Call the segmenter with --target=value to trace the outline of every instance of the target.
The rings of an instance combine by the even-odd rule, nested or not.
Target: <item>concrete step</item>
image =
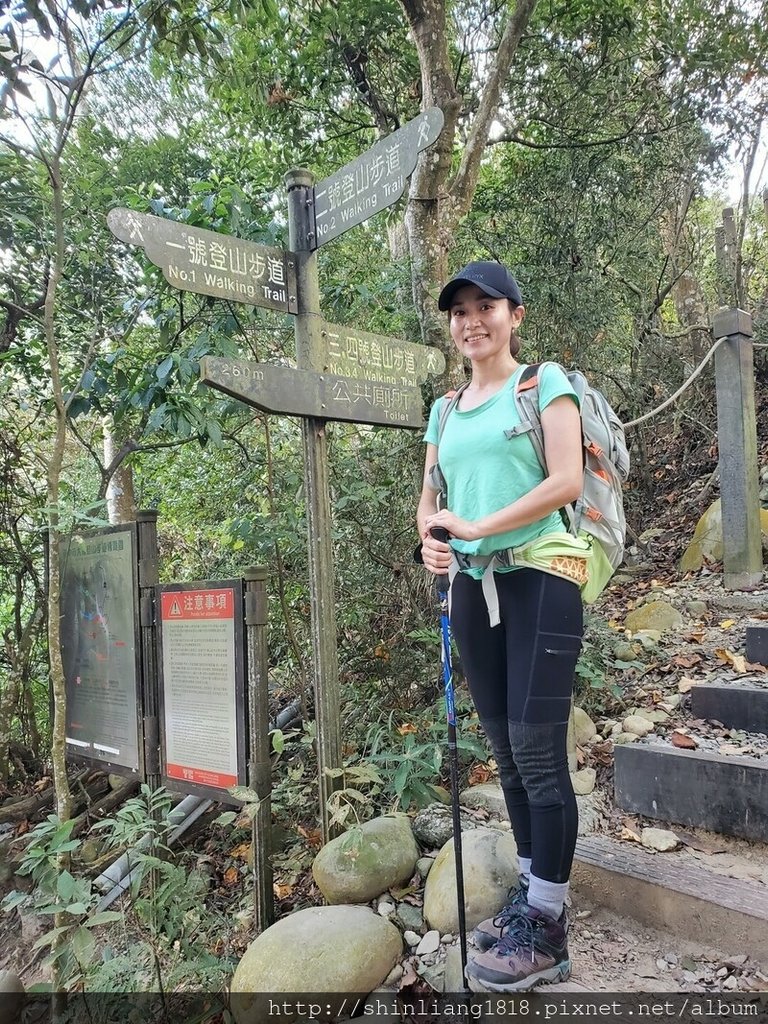
[[[692,713],[695,717],[703,719],[715,719],[727,727],[768,734],[768,687],[748,682],[738,683],[696,683],[690,691]]]
[[[595,835],[578,839],[571,878],[574,894],[619,915],[630,917],[648,927],[665,930],[674,935],[708,947],[716,946],[742,952],[758,962],[768,963],[768,887],[759,882],[728,877],[692,860],[684,851],[656,854],[635,843],[617,840],[607,836]]]
[[[727,756],[695,750],[685,750],[662,744],[645,742],[616,746],[614,750],[614,796],[616,807],[653,818],[749,839],[768,841],[768,760],[761,761],[742,756]]]

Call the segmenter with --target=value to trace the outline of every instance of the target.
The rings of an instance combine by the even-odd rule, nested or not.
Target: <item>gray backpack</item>
[[[623,501],[622,484],[628,477],[630,463],[623,425],[603,394],[590,385],[583,373],[562,368],[579,399],[581,415],[584,465],[582,493],[576,502],[565,507],[561,511],[566,529],[575,535],[588,535],[598,543],[610,568],[599,580],[594,580],[587,600],[594,600],[623,559],[626,528]],[[514,398],[520,421],[518,426],[506,432],[508,437],[527,433],[543,471],[547,472],[538,397],[539,374],[545,366],[560,364],[540,363],[525,367],[516,386]],[[455,391],[446,394],[438,424],[438,447],[448,418],[466,387],[466,382]],[[437,464],[433,469],[430,481],[439,493],[438,506],[444,505],[447,499],[445,480]]]

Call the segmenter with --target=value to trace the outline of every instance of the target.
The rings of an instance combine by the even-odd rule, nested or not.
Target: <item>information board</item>
[[[161,766],[164,784],[169,787],[228,800],[227,787],[245,784],[245,665],[242,584],[239,580],[163,585],[159,587],[157,605],[160,634],[160,674]]]
[[[136,624],[138,620],[138,589],[135,526],[109,528],[71,536],[60,542],[62,612],[61,629],[63,662],[67,696],[66,749],[68,758],[102,761],[106,767],[143,771],[143,749],[139,740],[141,715],[139,649]]]

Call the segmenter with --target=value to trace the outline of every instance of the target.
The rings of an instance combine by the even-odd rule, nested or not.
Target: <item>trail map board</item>
[[[140,742],[139,645],[135,624],[138,618],[138,591],[135,529],[126,525],[69,537],[60,543],[62,574],[62,652],[67,698],[66,747],[67,757],[102,762],[106,767],[142,771],[143,753]]]

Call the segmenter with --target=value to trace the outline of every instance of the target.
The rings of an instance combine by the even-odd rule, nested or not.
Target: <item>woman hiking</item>
[[[582,441],[578,399],[563,370],[549,363],[538,374],[538,396],[547,467],[546,476],[517,415],[513,393],[525,367],[517,359],[521,347],[517,332],[525,314],[520,289],[510,272],[498,262],[470,262],[446,284],[439,296],[439,309],[448,312],[451,337],[459,352],[471,365],[471,378],[448,416],[441,421],[442,398],[433,405],[425,438],[427,446],[424,482],[417,515],[424,565],[434,574],[451,574],[451,624],[473,700],[496,761],[519,857],[519,885],[497,917],[481,923],[473,932],[474,950],[466,968],[470,986],[499,992],[520,991],[570,976],[565,901],[577,834],[577,806],[567,766],[566,737],[576,661],[581,647],[583,620],[579,585],[585,579],[588,551],[564,531],[560,509],[580,496],[582,485]],[[525,563],[543,537],[550,553],[562,540],[563,550],[547,571]],[[436,527],[448,531],[449,543],[441,543],[431,533]],[[439,440],[439,483],[434,482]],[[439,496],[447,497],[446,508],[438,508]]]

